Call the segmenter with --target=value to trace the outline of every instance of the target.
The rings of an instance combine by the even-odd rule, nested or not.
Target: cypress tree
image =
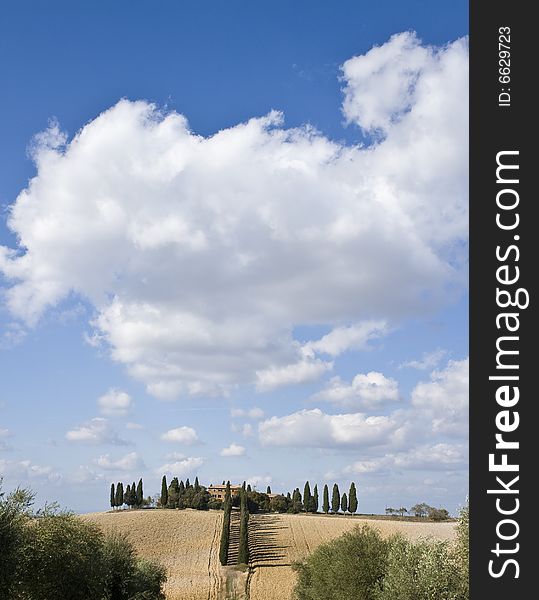
[[[125,500],[124,499],[124,491],[123,482],[120,482],[119,485],[119,493],[117,487],[117,491],[119,499],[118,506],[123,506]]]
[[[331,508],[333,513],[338,513],[340,506],[340,499],[341,501],[338,485],[335,483],[333,487]]]
[[[195,492],[201,491],[200,490],[200,486],[198,478],[198,476],[196,476],[194,484],[194,488]]]
[[[132,495],[131,486],[128,484],[125,492],[124,499],[125,504],[129,507],[133,506],[132,505]]]
[[[266,492],[267,494],[271,494],[271,488],[268,484]]]
[[[316,513],[318,512],[319,504],[319,496],[317,484],[315,484],[314,490],[311,503],[311,512]]]
[[[326,484],[324,485],[323,494],[323,512],[326,514],[330,513],[329,512],[330,507],[329,502],[329,494],[328,485]]]
[[[185,484],[185,488],[188,489],[192,486],[191,485],[189,479],[190,478],[187,478]]]
[[[309,511],[311,507],[311,494],[309,481],[305,482],[303,498],[304,507],[305,511]]]
[[[350,486],[348,502],[348,508],[349,512],[353,514],[356,513],[358,506],[357,494],[355,484],[353,481]]]
[[[286,496],[288,500],[291,500],[291,496],[290,492],[287,492],[287,496]]]
[[[248,483],[246,490],[249,493],[253,492],[252,491],[251,485],[249,484]]]
[[[168,502],[168,488],[167,484],[166,475],[164,475],[162,479],[161,494],[160,499],[160,503],[163,508],[167,506]]]
[[[116,503],[115,488],[114,483],[111,484],[110,497],[110,506],[114,509],[115,505],[116,507]]]
[[[348,503],[347,494],[345,493],[343,493],[341,501],[341,511],[342,509],[343,513],[346,513],[348,509]]]
[[[179,487],[178,478],[174,477],[171,481],[168,491],[168,508],[179,508]]]
[[[183,481],[184,480],[180,480],[179,485],[179,494],[180,498],[184,494],[186,490],[185,485]]]
[[[221,565],[226,565],[228,561],[228,555],[230,536],[230,524],[232,503],[230,485],[230,481],[226,485],[225,497],[223,507],[224,512],[222,533],[220,543],[220,550],[219,555]]]
[[[142,478],[140,478],[136,489],[136,505],[137,507],[141,507],[143,503],[144,498],[143,493],[143,483]]]
[[[240,512],[240,534],[238,556],[238,564],[248,564],[249,560],[248,535],[248,526],[249,514],[247,506],[247,500],[246,491],[245,489],[241,491]]]

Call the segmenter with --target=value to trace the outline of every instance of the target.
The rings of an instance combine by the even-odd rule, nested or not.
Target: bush
[[[29,528],[29,540],[22,566],[25,576],[21,586],[25,594],[33,600],[83,600],[103,598],[106,590],[104,573],[106,573],[103,550],[103,536],[97,526],[85,522],[69,514],[47,516],[36,520]]]
[[[345,599],[364,600],[374,600],[376,591],[385,573],[390,541],[382,539],[379,533],[365,525],[361,528],[357,527],[336,540],[319,547],[303,562],[294,564],[294,568],[299,575],[294,595],[297,600],[341,600]]]
[[[387,570],[384,578],[374,596],[375,600],[463,600],[460,591],[460,575],[455,563],[451,558],[448,542],[424,541],[413,543],[401,538],[393,538],[387,558]]]
[[[0,480],[0,598],[12,599],[16,597],[13,587],[18,578],[18,572],[21,565],[26,538],[26,531],[27,511],[33,500],[33,495],[25,490],[17,490],[5,498],[1,490],[1,478]]]
[[[105,536],[98,527],[68,513],[58,513],[55,504],[35,514],[29,509],[34,495],[24,490],[17,490],[5,500],[0,493],[0,600],[165,600],[161,588],[166,579],[165,572],[161,566],[145,561],[138,560],[132,547],[125,537],[117,535]]]

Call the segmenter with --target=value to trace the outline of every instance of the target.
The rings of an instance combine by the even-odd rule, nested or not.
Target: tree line
[[[55,504],[34,512],[32,506],[34,496],[29,490],[19,489],[7,495],[2,494],[0,479],[0,600],[139,600],[165,600],[163,586],[166,580],[165,569],[158,564],[138,558],[133,547],[126,538],[116,533],[105,533],[94,524],[83,520],[72,513],[59,511]]]
[[[320,506],[319,492],[317,483],[311,493],[310,484],[308,480],[304,485],[303,496],[298,487],[292,493],[288,492],[286,496],[282,495],[273,496],[269,503],[269,509],[275,512],[287,512],[291,513],[308,512],[315,513],[319,512]],[[330,503],[329,487],[326,483],[323,489],[321,510],[326,514],[331,513],[336,514],[340,512],[352,514],[357,513],[358,505],[357,490],[354,482],[352,482],[349,489],[348,494],[346,492],[341,495],[338,484],[333,485]]]
[[[402,517],[406,514],[410,514],[416,517],[424,518],[428,518],[435,521],[447,520],[450,516],[448,511],[444,508],[436,508],[424,503],[417,503],[408,510],[407,508],[403,507],[396,509],[389,507],[385,509],[386,515],[398,515]]]
[[[124,504],[131,508],[138,508],[151,504],[151,498],[145,499],[143,492],[143,482],[141,478],[136,486],[134,481],[131,486],[128,484],[124,493],[124,486],[122,482],[117,483],[116,488],[114,483],[111,484],[110,493],[110,505],[113,509],[123,506]]]

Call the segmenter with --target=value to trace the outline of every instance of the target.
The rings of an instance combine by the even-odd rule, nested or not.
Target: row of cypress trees
[[[341,495],[337,484],[333,484],[332,496],[330,505],[329,490],[327,483],[324,485],[323,494],[322,509],[324,513],[336,513],[340,510],[345,513],[348,512],[352,514],[356,512],[358,507],[357,493],[355,483],[352,481],[348,494],[344,493]],[[291,507],[294,512],[298,512],[302,511],[316,513],[319,509],[319,494],[317,484],[311,494],[310,483],[307,481],[304,486],[303,497],[298,487],[293,491],[292,495],[287,494]]]
[[[330,508],[332,513],[338,513],[340,508],[344,513],[348,512],[352,514],[356,512],[358,507],[357,493],[355,483],[352,481],[348,495],[344,492],[341,497],[338,485],[335,483],[332,490],[331,506],[330,507],[329,495],[329,490],[327,484],[324,486],[322,510],[326,514],[330,512]]]
[[[228,481],[226,485],[225,496],[223,507],[224,514],[223,519],[222,535],[221,536],[219,556],[221,565],[226,565],[228,561],[228,555],[230,539],[230,527],[232,504],[230,485],[230,481]]]
[[[110,495],[110,506],[113,508],[119,508],[125,504],[129,507],[141,507],[144,502],[142,477],[136,486],[134,481],[131,486],[128,484],[124,493],[124,487],[122,482],[119,482],[115,487],[114,483],[111,484]]]

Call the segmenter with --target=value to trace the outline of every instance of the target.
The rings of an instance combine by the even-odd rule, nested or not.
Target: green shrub
[[[296,563],[293,567],[299,575],[294,595],[297,600],[374,600],[376,591],[385,573],[390,541],[382,539],[379,533],[365,525],[361,528],[357,527],[336,540],[317,548],[304,562]]]
[[[72,515],[60,514],[37,519],[28,527],[30,535],[22,566],[25,575],[21,586],[25,594],[33,600],[86,600],[103,598],[106,590],[106,568],[103,552],[103,536],[97,526],[83,521]]]
[[[460,589],[460,575],[455,563],[452,559],[447,542],[428,540],[413,543],[401,538],[393,538],[387,558],[387,570],[384,578],[374,596],[377,600],[462,600]]]

